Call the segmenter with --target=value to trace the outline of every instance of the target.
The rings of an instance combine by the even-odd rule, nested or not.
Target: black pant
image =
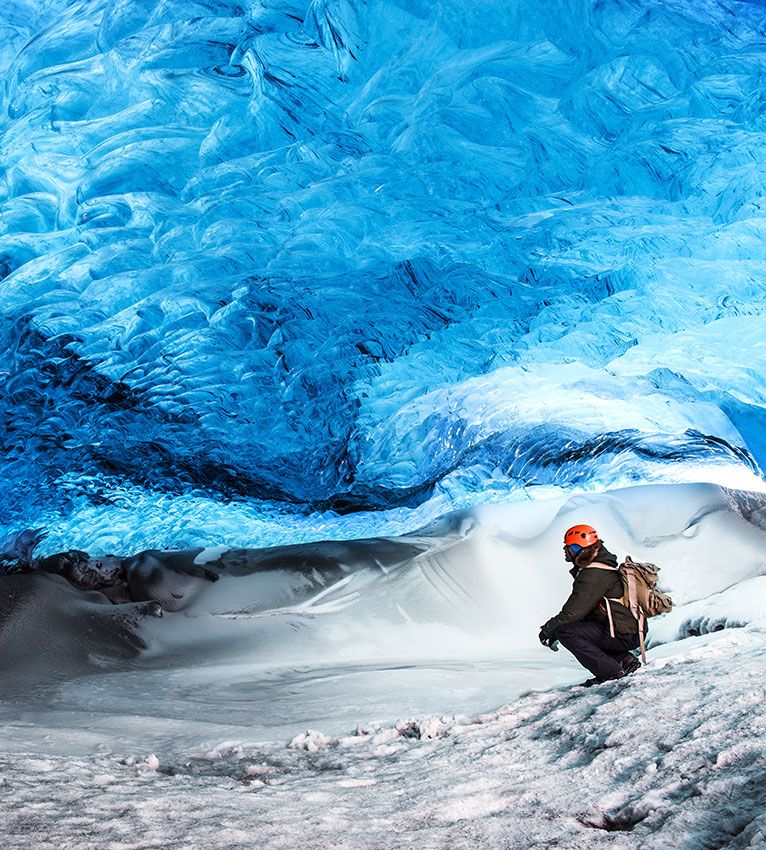
[[[579,663],[599,679],[613,679],[621,677],[624,673],[620,660],[629,654],[629,650],[637,648],[640,642],[638,633],[632,634],[621,634],[616,632],[614,639],[610,636],[608,628],[596,622],[588,621],[580,621],[560,626],[556,632],[556,639],[575,656]]]

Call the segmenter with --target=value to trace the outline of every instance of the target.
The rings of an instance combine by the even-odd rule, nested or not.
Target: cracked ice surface
[[[3,524],[54,526],[69,545],[126,551],[148,546],[249,545],[407,530],[453,507],[643,481],[721,480],[722,470],[760,473],[764,461],[763,378],[766,369],[763,79],[766,12],[760,3],[566,0],[455,3],[444,0],[262,0],[7,0],[0,15],[0,62],[5,82],[0,98],[0,356]],[[337,517],[327,511],[384,510],[388,519]]]

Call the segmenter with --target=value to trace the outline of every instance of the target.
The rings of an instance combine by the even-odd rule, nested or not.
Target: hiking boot
[[[619,659],[620,663],[625,675],[629,675],[637,671],[641,667],[641,663],[637,657],[630,653],[629,653]]]
[[[621,672],[618,676],[604,678],[596,677],[588,679],[581,683],[580,686],[588,688],[597,685],[612,681],[617,681],[624,678],[628,675],[626,672]]]

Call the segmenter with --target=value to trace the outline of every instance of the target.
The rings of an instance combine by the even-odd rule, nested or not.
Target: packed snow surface
[[[53,529],[48,545],[100,551],[223,545],[251,546],[405,533],[454,508],[646,482],[709,481],[754,488],[763,468],[766,353],[764,68],[766,64],[766,7],[736,0],[473,0],[5,0],[0,13],[0,397],[0,525]]]
[[[673,646],[670,657],[653,657],[650,667],[627,679],[588,689],[577,687],[528,694],[492,712],[470,717],[436,716],[402,718],[392,725],[364,724],[336,738],[310,729],[283,743],[257,744],[239,736],[205,752],[192,748],[166,759],[144,750],[73,757],[13,753],[0,756],[0,821],[7,850],[29,850],[46,846],[122,850],[150,848],[222,848],[392,850],[410,846],[428,850],[551,848],[633,850],[762,850],[766,845],[766,729],[764,671],[766,664],[766,629],[762,626],[688,639]]]

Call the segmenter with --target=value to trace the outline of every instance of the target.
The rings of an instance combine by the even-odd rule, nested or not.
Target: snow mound
[[[88,672],[133,670],[136,663],[171,670],[198,693],[213,692],[216,713],[225,695],[239,701],[244,681],[262,679],[262,665],[349,665],[471,661],[523,655],[525,663],[548,654],[537,643],[538,626],[558,611],[572,584],[560,554],[563,531],[578,521],[595,524],[611,551],[661,565],[660,586],[672,594],[676,610],[650,621],[651,648],[689,635],[760,622],[766,605],[766,532],[763,526],[764,494],[729,490],[710,484],[644,486],[598,494],[535,501],[522,505],[489,505],[449,516],[413,535],[218,552],[206,564],[221,580],[201,581],[184,610],[156,619],[137,605],[110,605],[102,595],[78,593],[60,577],[31,573],[4,577],[7,593],[0,597],[0,615],[3,644],[0,667],[22,691],[30,683],[48,684],[53,676],[72,678]],[[123,702],[123,685],[117,677],[114,703]],[[227,670],[237,679],[226,684]],[[83,693],[85,711],[91,697]]]
[[[725,590],[676,608],[652,628],[652,642],[655,644],[669,640],[704,634],[730,628],[737,628],[753,623],[766,623],[766,576],[760,576],[744,580]]]
[[[306,732],[298,735],[290,742],[289,747],[293,749],[298,749],[313,753],[329,746],[333,743],[333,739],[316,730],[307,730]]]

